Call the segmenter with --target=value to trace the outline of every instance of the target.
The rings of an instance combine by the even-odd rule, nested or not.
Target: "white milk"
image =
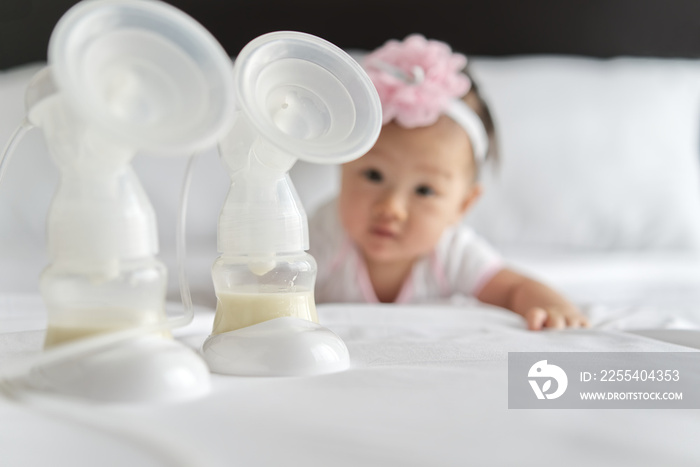
[[[230,331],[260,323],[269,320],[282,317],[294,317],[318,322],[314,299],[312,291],[303,291],[301,292],[277,293],[248,293],[226,292],[217,294],[217,308],[213,326],[212,335]]]

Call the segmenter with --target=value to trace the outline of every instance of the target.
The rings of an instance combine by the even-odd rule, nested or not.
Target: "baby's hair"
[[[470,89],[466,95],[461,99],[475,112],[482,122],[488,138],[488,149],[485,160],[497,165],[499,161],[499,153],[498,148],[497,133],[491,113],[487,103],[480,94],[477,84],[467,69],[462,72],[467,75],[472,83]]]

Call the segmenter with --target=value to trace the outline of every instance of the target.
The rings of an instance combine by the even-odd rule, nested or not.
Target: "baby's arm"
[[[588,327],[588,321],[580,312],[578,308],[561,295],[545,285],[504,267],[481,289],[476,298],[485,303],[506,308],[523,316],[529,329],[538,330],[543,328]]]

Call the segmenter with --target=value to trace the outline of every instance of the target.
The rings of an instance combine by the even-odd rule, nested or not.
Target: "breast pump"
[[[45,345],[47,355],[64,352],[78,338],[133,328],[166,336],[174,323],[165,321],[166,268],[156,257],[158,246],[155,212],[129,163],[138,151],[167,155],[190,154],[215,144],[231,127],[234,105],[230,58],[216,40],[188,15],[164,3],[134,0],[94,0],[78,3],[61,18],[51,35],[48,53],[49,66],[38,73],[27,89],[26,98],[28,124],[42,128],[51,154],[60,171],[60,182],[46,221],[50,262],[40,277],[40,291],[49,314]],[[174,340],[161,338],[138,351],[138,345],[97,356],[81,355],[79,360],[66,360],[33,373],[46,385],[67,393],[91,396],[100,399],[140,399],[178,397],[200,392],[208,386],[209,371],[199,356]],[[105,341],[93,336],[93,353]]]
[[[48,230],[51,263],[42,274],[40,288],[49,312],[49,330],[42,362],[59,362],[41,367],[44,381],[63,392],[105,400],[173,398],[194,393],[205,385],[208,368],[176,341],[160,338],[159,344],[139,347],[132,341],[111,353],[103,351],[107,344],[125,343],[126,338],[169,329],[176,325],[164,320],[165,270],[156,257],[157,243],[154,211],[128,163],[136,152],[190,154],[218,141],[222,159],[233,181],[219,218],[218,245],[221,255],[211,269],[218,303],[212,332],[201,351],[212,372],[240,375],[311,375],[343,370],[349,366],[349,354],[342,339],[318,323],[313,295],[317,264],[305,251],[309,248],[307,217],[287,172],[298,159],[316,163],[343,163],[361,156],[374,144],[381,127],[381,108],[375,88],[360,66],[346,53],[322,39],[304,33],[280,32],[257,37],[240,52],[233,66],[223,50],[203,28],[182,12],[161,2],[136,0],[91,0],[79,3],[58,22],[49,43],[49,67],[36,77],[27,91],[28,122],[42,128],[61,173],[61,183],[50,208]],[[127,328],[83,339],[77,337]],[[188,292],[183,289],[183,301],[188,309]],[[99,356],[86,355],[101,348]]]
[[[288,173],[297,159],[315,163],[342,163],[358,158],[370,149],[378,137],[382,122],[380,101],[373,85],[358,63],[342,50],[318,37],[296,32],[275,32],[258,37],[243,48],[234,63],[237,110],[232,130],[219,144],[221,158],[229,171],[232,183],[220,215],[218,229],[218,249],[222,254],[211,269],[218,302],[212,335],[204,343],[203,354],[212,370],[223,374],[256,375],[306,375],[341,371],[349,366],[348,349],[339,337],[318,323],[313,294],[317,270],[315,260],[307,253],[309,242],[307,217]]]

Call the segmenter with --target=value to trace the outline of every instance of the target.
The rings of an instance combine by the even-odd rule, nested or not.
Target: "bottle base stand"
[[[281,317],[236,330],[209,336],[203,344],[202,354],[212,372],[228,375],[249,376],[309,376],[340,372],[350,368],[350,359],[346,345],[338,336],[328,329],[318,324],[307,320],[291,317]]]
[[[183,344],[172,339],[160,336],[147,336],[131,340],[85,355],[33,368],[26,379],[30,389],[76,398],[109,403],[167,403],[193,399],[208,394],[210,387],[210,375],[208,367],[197,353]]]

